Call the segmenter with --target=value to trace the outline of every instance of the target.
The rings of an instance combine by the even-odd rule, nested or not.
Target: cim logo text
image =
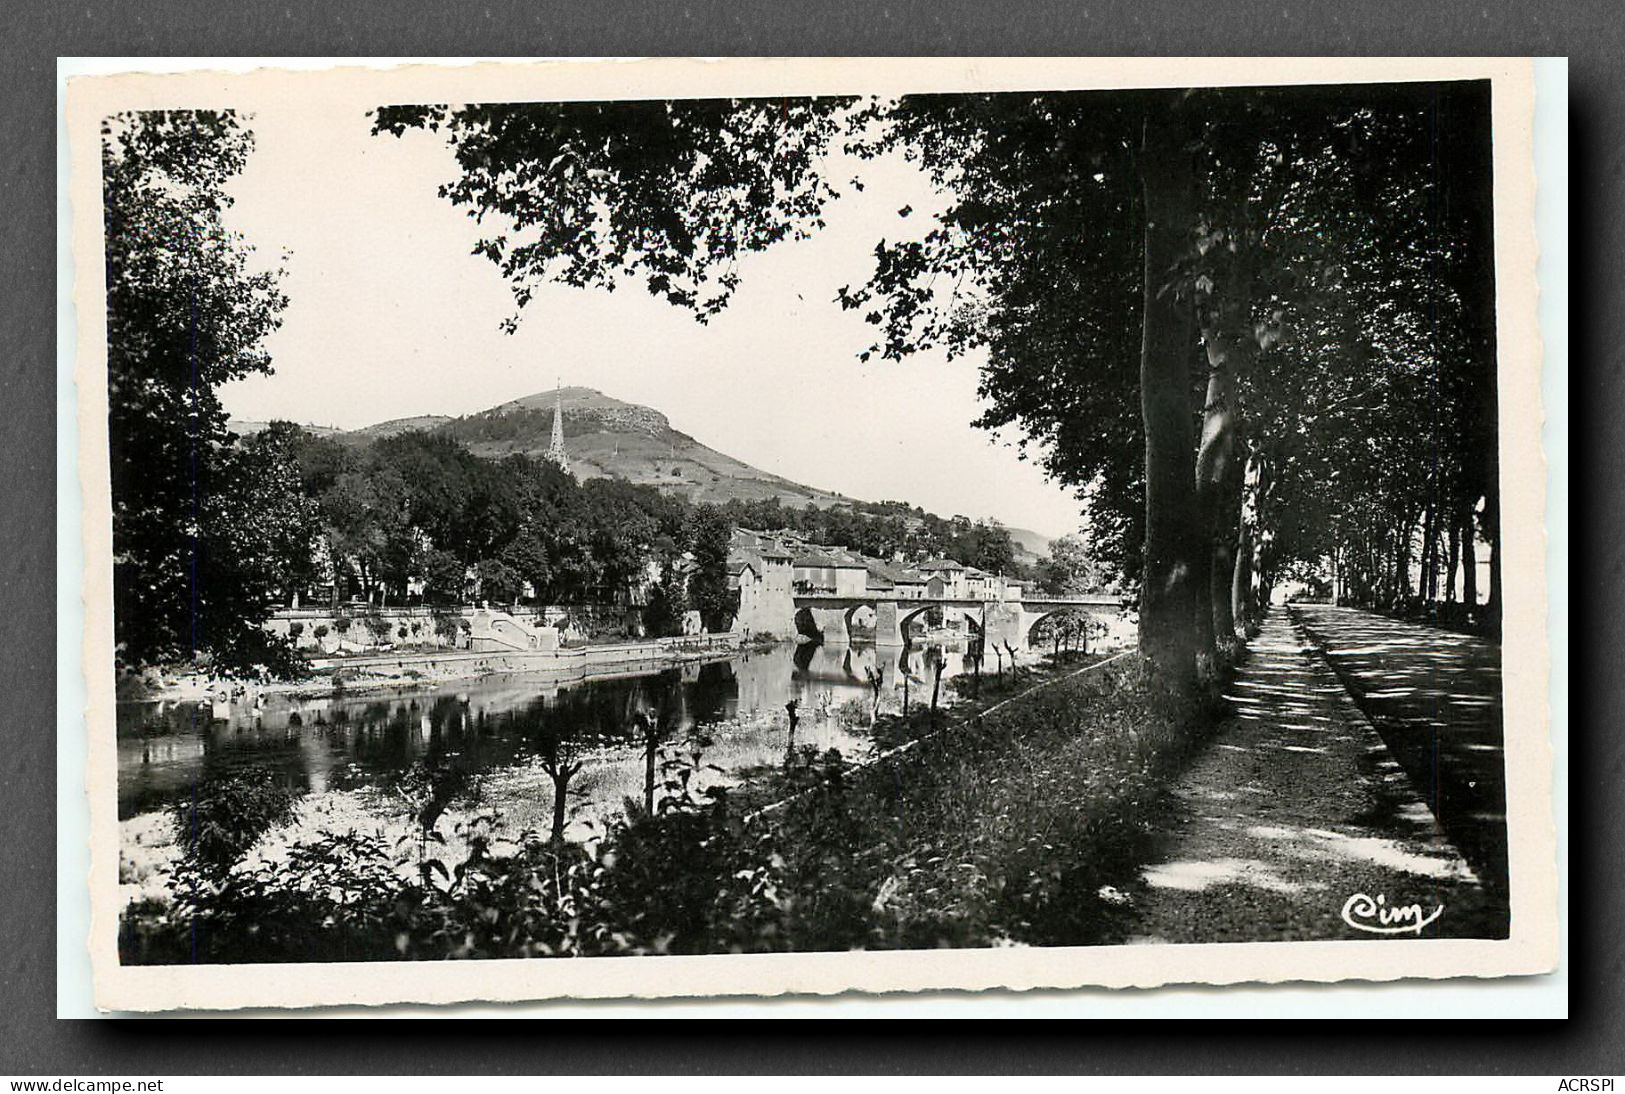
[[[1413,903],[1407,905],[1389,904],[1382,893],[1373,897],[1363,893],[1355,893],[1342,906],[1341,917],[1352,928],[1373,934],[1394,935],[1409,933],[1420,935],[1423,929],[1441,916],[1445,906],[1439,905],[1431,913],[1425,914],[1421,905]]]

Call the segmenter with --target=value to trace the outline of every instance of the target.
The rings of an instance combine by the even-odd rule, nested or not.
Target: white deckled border
[[[1160,58],[1077,60],[1001,59],[657,60],[456,66],[411,65],[385,70],[206,72],[73,79],[67,93],[79,354],[77,364],[84,543],[85,659],[91,820],[91,947],[98,1007],[133,1011],[579,998],[719,996],[1053,988],[1507,976],[1550,971],[1558,953],[1557,869],[1549,725],[1540,342],[1536,314],[1532,66],[1519,59]],[[367,109],[386,103],[570,100],[736,96],[1356,83],[1489,78],[1492,90],[1499,379],[1503,570],[1503,659],[1512,927],[1508,940],[1392,940],[1113,947],[255,966],[121,967],[117,958],[117,835],[105,317],[98,125],[116,110],[183,108]]]

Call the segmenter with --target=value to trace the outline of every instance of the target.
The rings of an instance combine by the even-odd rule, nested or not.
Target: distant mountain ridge
[[[1026,558],[1021,560],[1035,562],[1048,555],[1052,538],[1024,528],[1007,527],[1006,530],[1009,534],[1019,556],[1025,554]]]
[[[562,404],[564,436],[572,473],[579,479],[610,477],[652,486],[695,502],[721,503],[735,499],[750,501],[778,498],[783,505],[828,507],[853,500],[767,472],[711,448],[671,426],[666,415],[650,407],[618,400],[592,388],[574,386],[534,393],[467,416],[422,415],[388,420],[347,432],[319,426],[311,430],[345,443],[361,444],[405,432],[418,431],[450,436],[480,456],[499,459],[516,453],[540,458],[549,447],[555,404]],[[231,428],[242,434],[264,428],[264,422],[234,421]]]
[[[696,502],[722,503],[735,499],[752,501],[776,498],[784,505],[826,507],[851,503],[855,500],[772,474],[711,448],[671,426],[666,414],[645,405],[625,402],[588,387],[572,386],[530,394],[467,416],[421,415],[392,419],[348,431],[325,426],[302,426],[311,432],[346,443],[363,444],[410,431],[437,433],[457,440],[478,456],[499,459],[515,453],[541,458],[549,446],[555,404],[563,404],[565,444],[572,472],[578,480],[603,476],[651,486]],[[1048,552],[1050,538],[1022,528],[1008,528],[1019,561],[1034,563]],[[233,419],[231,429],[244,434],[262,430],[268,422]]]

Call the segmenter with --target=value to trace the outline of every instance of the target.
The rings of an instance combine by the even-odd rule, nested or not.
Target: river
[[[597,815],[642,792],[645,754],[637,723],[639,711],[664,721],[666,739],[675,743],[699,733],[711,739],[704,760],[727,773],[783,759],[788,729],[787,702],[797,702],[797,742],[857,754],[867,747],[872,674],[880,675],[882,712],[900,710],[906,685],[911,705],[929,704],[935,664],[942,662],[944,681],[965,670],[963,647],[935,644],[898,648],[784,645],[656,671],[566,679],[546,674],[499,674],[440,685],[315,699],[270,696],[258,707],[237,703],[226,720],[213,720],[207,702],[127,702],[118,705],[118,802],[121,821],[163,810],[205,776],[251,766],[271,770],[292,789],[303,793],[387,787],[419,759],[456,767],[473,776],[499,776],[533,766],[538,754],[561,743],[585,763],[580,778],[571,784],[583,794],[579,811]]]

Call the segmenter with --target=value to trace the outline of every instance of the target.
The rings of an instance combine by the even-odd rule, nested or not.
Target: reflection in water
[[[252,765],[272,769],[296,790],[313,792],[387,783],[419,758],[476,773],[500,771],[567,742],[573,752],[590,758],[581,785],[600,806],[643,796],[648,772],[645,725],[654,725],[663,740],[681,740],[699,725],[716,741],[705,760],[729,770],[773,761],[784,753],[788,731],[787,702],[797,702],[797,744],[854,751],[865,745],[866,719],[840,716],[842,707],[870,710],[878,677],[880,710],[900,711],[906,694],[913,705],[928,705],[937,663],[945,680],[964,670],[964,652],[939,646],[908,647],[786,645],[644,674],[563,680],[547,675],[498,675],[414,691],[307,699],[273,696],[258,707],[234,703],[229,721],[211,721],[209,703],[125,702],[118,706],[119,811],[121,819],[163,808],[190,789],[201,775]]]

